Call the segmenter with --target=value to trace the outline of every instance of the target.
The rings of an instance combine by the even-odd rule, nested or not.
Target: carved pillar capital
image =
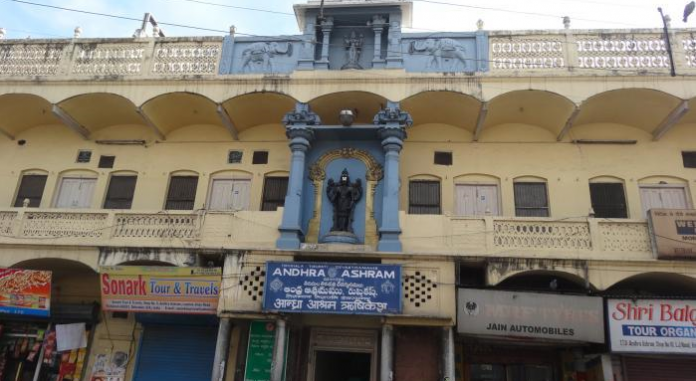
[[[390,100],[385,108],[378,112],[373,121],[375,125],[382,126],[389,128],[404,128],[409,127],[414,123],[409,113],[401,110],[398,102],[391,102]]]

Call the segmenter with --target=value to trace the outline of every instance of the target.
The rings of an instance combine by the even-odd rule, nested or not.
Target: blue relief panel
[[[488,36],[483,32],[471,33],[404,34],[400,44],[403,52],[404,68],[409,72],[427,72],[468,73],[488,71]]]
[[[302,47],[302,36],[279,37],[273,39],[245,38],[233,37],[229,36],[225,38],[220,68],[220,74],[252,74],[256,73],[271,74],[287,74],[292,72],[298,67],[299,53]]]

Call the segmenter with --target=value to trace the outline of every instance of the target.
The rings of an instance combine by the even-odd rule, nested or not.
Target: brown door
[[[625,381],[692,381],[696,380],[696,360],[687,358],[659,358],[637,357],[624,357]]]

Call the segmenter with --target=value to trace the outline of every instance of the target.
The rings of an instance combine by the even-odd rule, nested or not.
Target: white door
[[[499,215],[498,188],[496,185],[456,185],[456,214],[460,216],[487,216],[485,215],[495,216]]]
[[[218,179],[213,181],[209,206],[209,210],[248,210],[249,205],[250,185],[250,181],[246,180]]]
[[[57,198],[55,208],[68,208],[73,209],[86,208],[90,208],[96,182],[96,179],[70,178],[62,178],[60,187]]]
[[[688,209],[689,205],[685,189],[681,187],[641,187],[641,197],[644,216],[647,216],[647,212],[651,209]]]

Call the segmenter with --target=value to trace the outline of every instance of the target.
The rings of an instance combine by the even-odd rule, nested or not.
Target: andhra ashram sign
[[[659,209],[652,209],[649,213],[649,218],[654,246],[658,259],[696,259],[696,210],[681,210]]]
[[[221,274],[221,269],[217,268],[144,267],[133,266],[120,266],[116,267],[101,267],[101,290],[103,309],[110,311],[117,311],[182,314],[216,314],[220,290]]]
[[[473,335],[535,339],[576,342],[604,343],[603,299],[599,297],[576,296],[469,289],[458,289],[458,333]]]

